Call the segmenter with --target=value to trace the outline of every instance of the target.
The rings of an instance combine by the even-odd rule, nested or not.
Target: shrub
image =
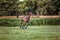
[[[19,26],[20,23],[20,19],[14,18],[0,18],[0,26]]]
[[[60,18],[31,18],[29,24],[29,26],[35,25],[33,26],[40,25],[60,25]],[[0,18],[0,26],[11,26],[11,27],[15,26],[19,26],[21,22],[20,18]]]
[[[28,23],[31,25],[60,25],[60,18],[31,18],[31,21]]]

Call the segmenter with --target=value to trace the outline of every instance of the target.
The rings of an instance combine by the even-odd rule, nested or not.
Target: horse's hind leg
[[[23,21],[21,20],[20,28],[22,28],[23,24]]]
[[[25,29],[27,29],[28,25],[28,23],[25,24]]]
[[[27,29],[28,25],[28,23],[24,22],[22,26],[22,29]]]
[[[21,29],[25,29],[25,27],[26,23],[24,21],[21,26]]]
[[[29,24],[23,21],[21,21],[20,28],[23,29],[27,29],[27,24]]]

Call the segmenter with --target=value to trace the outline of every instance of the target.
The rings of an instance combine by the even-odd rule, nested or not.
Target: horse
[[[32,14],[32,13],[31,11],[28,15],[24,15],[21,19],[21,23],[20,28],[23,29],[27,29],[29,21],[30,21],[30,17]]]

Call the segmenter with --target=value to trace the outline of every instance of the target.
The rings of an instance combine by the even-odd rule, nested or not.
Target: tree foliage
[[[60,10],[60,0],[25,0],[23,3],[24,6],[25,4],[24,9],[24,11],[27,11],[29,9],[35,13],[35,12],[40,14],[47,15],[57,15]]]
[[[41,15],[57,15],[60,10],[60,0],[25,0],[22,2],[18,0],[0,0],[0,15],[16,15],[16,13],[20,13],[20,15],[22,15],[26,13],[27,12],[32,11],[34,14],[37,13]]]
[[[5,15],[9,16],[7,15],[16,15],[16,12],[20,11],[19,10],[18,6],[19,4],[18,0],[0,0],[0,14],[1,16]]]

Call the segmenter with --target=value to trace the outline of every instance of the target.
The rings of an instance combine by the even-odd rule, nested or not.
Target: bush
[[[20,24],[20,19],[14,18],[15,19],[11,18],[0,18],[0,26],[19,26]]]
[[[29,26],[35,25],[33,26],[40,25],[60,25],[60,18],[31,18],[29,24]],[[21,22],[20,18],[0,18],[0,26],[11,26],[11,27],[15,26],[19,26]]]
[[[60,18],[31,18],[31,22],[30,20],[29,25],[60,25]]]

